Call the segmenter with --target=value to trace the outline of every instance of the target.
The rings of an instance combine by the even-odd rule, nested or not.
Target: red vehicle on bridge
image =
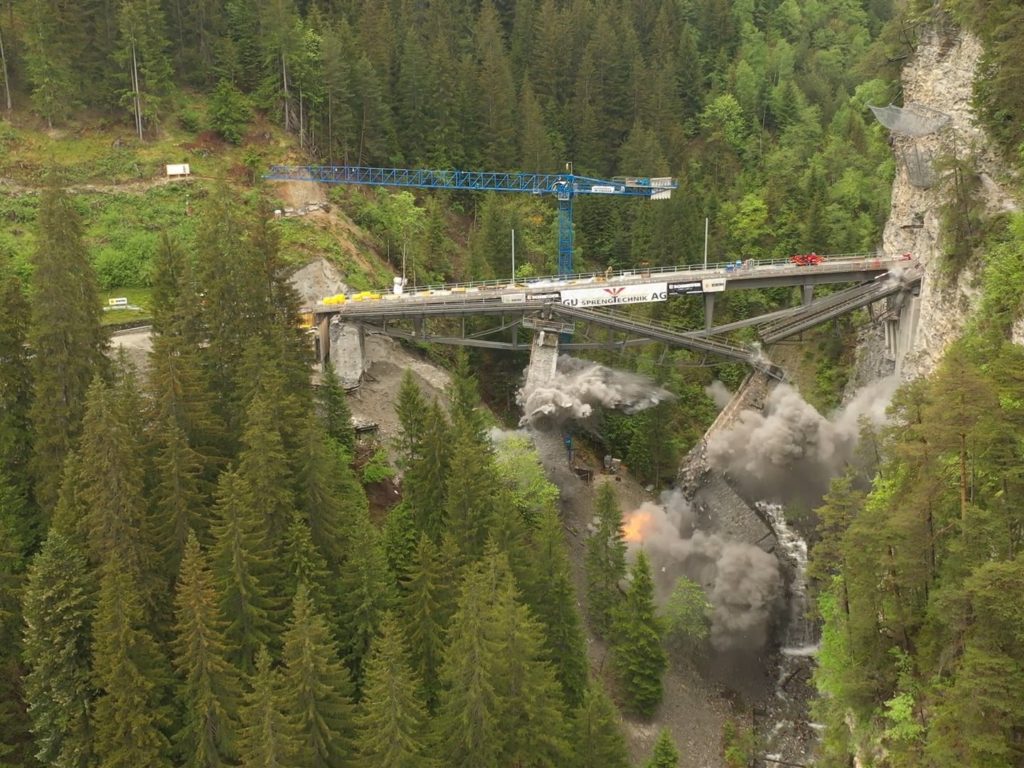
[[[791,262],[798,266],[808,266],[819,265],[825,261],[824,257],[812,252],[809,254],[799,254],[791,256]]]

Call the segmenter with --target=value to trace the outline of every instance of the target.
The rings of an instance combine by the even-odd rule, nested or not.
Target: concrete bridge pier
[[[527,369],[524,389],[528,392],[550,381],[554,376],[556,369],[559,352],[559,332],[552,330],[539,329],[535,332],[531,348],[530,362]]]
[[[322,371],[330,358],[330,333],[331,315],[323,314],[317,318],[317,360]]]
[[[704,293],[703,296],[704,303],[705,329],[709,331],[714,327],[713,318],[715,299],[715,293]]]
[[[814,295],[814,284],[806,284],[802,286],[802,302],[803,306],[807,306],[813,301]]]
[[[342,386],[348,390],[357,387],[366,368],[365,359],[365,334],[362,324],[343,321],[336,316],[330,321],[328,334],[321,336],[321,360],[326,364],[333,365]],[[325,345],[323,341],[326,337],[327,354],[324,356]]]

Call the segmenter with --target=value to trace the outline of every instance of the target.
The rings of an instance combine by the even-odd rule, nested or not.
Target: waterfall
[[[768,709],[771,726],[767,731],[766,757],[770,760],[781,761],[795,765],[808,765],[817,742],[817,731],[810,719],[807,706],[814,693],[811,678],[819,640],[817,625],[807,617],[808,605],[806,576],[807,556],[807,543],[786,521],[782,505],[759,502],[755,506],[773,530],[779,545],[778,556],[792,568],[785,628],[780,637],[780,655],[774,700]]]

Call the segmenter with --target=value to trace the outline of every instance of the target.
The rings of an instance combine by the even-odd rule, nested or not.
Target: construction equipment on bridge
[[[792,256],[790,260],[794,264],[798,266],[815,266],[821,264],[825,261],[824,257],[813,252],[809,254],[797,254]]]
[[[558,271],[560,275],[573,274],[573,200],[580,195],[606,195],[640,197],[656,200],[670,199],[672,190],[677,188],[677,181],[668,177],[618,177],[603,179],[574,175],[569,164],[565,173],[555,174],[403,169],[354,166],[272,166],[264,178],[271,180],[303,181],[327,183],[467,191],[523,192],[537,195],[553,195],[558,201],[559,215]]]

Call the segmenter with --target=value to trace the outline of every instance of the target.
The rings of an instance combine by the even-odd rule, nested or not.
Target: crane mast
[[[275,165],[263,177],[269,180],[303,181],[336,184],[472,191],[513,192],[555,196],[559,208],[558,274],[571,274],[573,270],[573,202],[578,195],[605,195],[639,197],[655,200],[668,199],[677,185],[674,179],[667,177],[618,177],[603,179],[566,173],[490,172],[474,171],[407,169],[359,166],[293,166]]]

